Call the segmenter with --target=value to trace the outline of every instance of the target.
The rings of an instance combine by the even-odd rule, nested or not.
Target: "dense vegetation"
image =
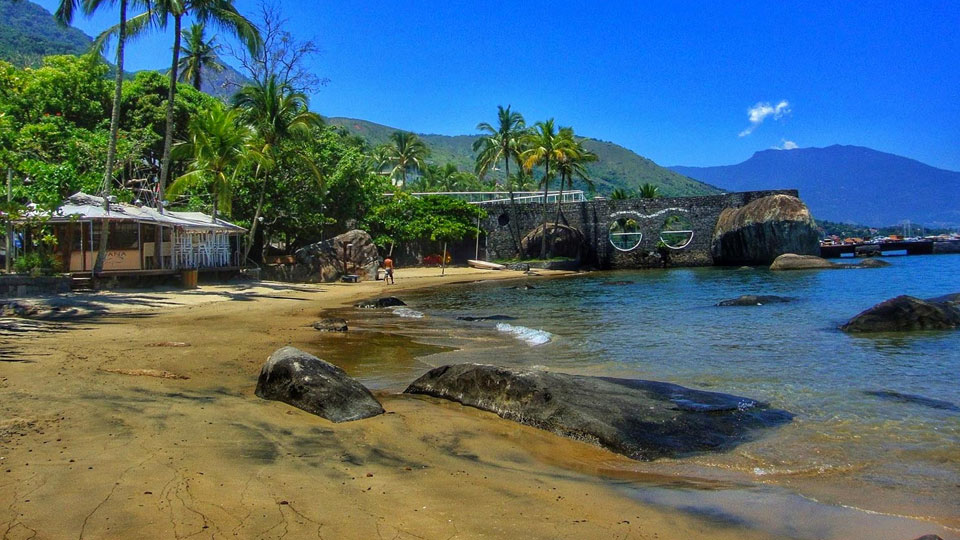
[[[38,5],[27,1],[0,0],[0,59],[6,59],[18,65],[38,65],[44,56],[60,54],[83,54],[90,48],[91,38],[79,30],[71,27],[58,26],[51,14]]]

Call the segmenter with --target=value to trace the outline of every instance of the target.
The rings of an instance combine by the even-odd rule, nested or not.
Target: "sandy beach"
[[[379,391],[386,415],[338,425],[279,402],[264,401],[253,395],[258,373],[269,353],[286,344],[305,348],[319,339],[311,324],[325,310],[375,296],[478,280],[522,278],[521,273],[452,268],[441,278],[438,269],[403,269],[393,287],[381,283],[297,285],[273,283],[203,286],[194,291],[135,291],[72,295],[58,300],[64,312],[78,308],[98,315],[85,318],[32,322],[33,327],[4,330],[0,375],[0,538],[469,538],[770,538],[713,518],[677,513],[639,502],[616,487],[643,484],[711,489],[709,482],[629,472],[626,458],[449,402]]]

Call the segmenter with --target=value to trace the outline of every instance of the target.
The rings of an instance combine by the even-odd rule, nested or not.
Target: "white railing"
[[[446,196],[464,200],[471,204],[488,204],[508,202],[510,197],[508,192],[500,191],[484,191],[482,192],[426,192],[410,193],[413,197],[434,196]],[[529,191],[518,191],[513,194],[516,203],[539,203],[544,201],[544,192]],[[562,202],[584,202],[586,199],[584,191],[580,190],[563,191]],[[548,191],[546,198],[546,203],[556,203],[560,195],[560,191]],[[394,193],[386,193],[385,196],[392,197]]]

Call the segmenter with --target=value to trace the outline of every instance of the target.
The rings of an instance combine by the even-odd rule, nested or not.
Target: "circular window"
[[[498,216],[498,225],[502,227],[508,225],[510,221],[510,216],[506,213],[504,213]]]
[[[609,233],[609,239],[611,244],[617,249],[621,251],[630,251],[636,248],[640,243],[642,239],[642,234],[635,219],[629,218],[620,218],[611,225]]]
[[[682,249],[688,246],[692,241],[694,235],[693,226],[691,222],[686,216],[675,214],[668,217],[664,223],[660,235],[660,240],[665,247],[672,249]]]

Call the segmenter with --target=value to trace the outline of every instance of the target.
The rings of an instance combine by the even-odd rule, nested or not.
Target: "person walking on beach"
[[[388,257],[383,260],[383,266],[385,269],[385,273],[384,280],[385,282],[389,279],[390,284],[394,284],[394,266],[393,262],[391,258]]]

